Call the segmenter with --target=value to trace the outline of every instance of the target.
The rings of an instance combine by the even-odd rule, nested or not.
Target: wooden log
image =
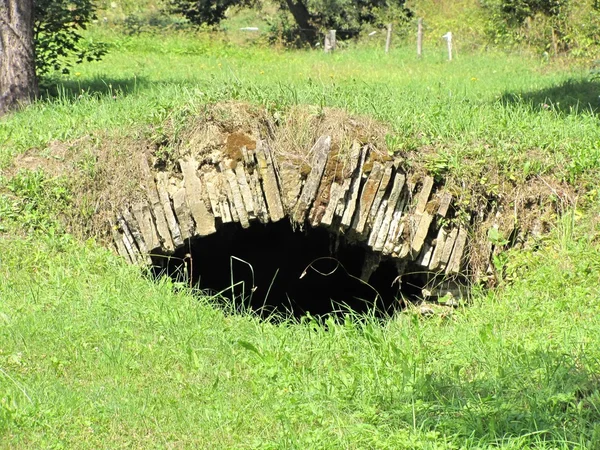
[[[121,216],[117,216],[117,221],[120,231],[121,229],[122,241],[124,246],[129,255],[130,260],[133,264],[140,262],[140,252],[130,231],[127,225]]]
[[[177,247],[183,245],[183,241],[180,228],[171,205],[171,201],[167,190],[168,180],[168,175],[162,171],[156,174],[156,185],[159,196],[160,202],[171,236],[173,240],[173,244]]]
[[[196,234],[200,236],[205,236],[216,232],[215,219],[213,215],[209,212],[203,199],[203,189],[201,181],[196,172],[198,163],[192,158],[178,160],[184,177],[185,198],[190,211],[196,225]]]
[[[376,220],[377,220],[377,216],[381,202],[382,202],[390,182],[395,168],[394,164],[389,163],[385,165],[385,169],[380,183],[379,188],[373,202],[371,209],[369,213],[368,224],[373,228]]]
[[[446,273],[447,275],[459,273],[462,265],[462,260],[466,244],[468,233],[467,229],[464,227],[460,227],[459,233],[446,269]]]
[[[216,179],[218,178],[218,174],[215,169],[211,165],[211,168],[204,171],[202,174],[201,180],[207,192],[212,214],[215,218],[221,218],[220,196],[218,187]]]
[[[422,188],[420,192],[417,196],[417,204],[415,210],[415,214],[422,214],[425,210],[434,184],[434,180],[431,176],[426,176],[423,182]]]
[[[244,206],[250,218],[255,218],[255,209],[253,197],[252,192],[250,188],[247,176],[243,164],[238,164],[235,169],[235,174],[237,179],[237,183],[243,200]]]
[[[304,184],[302,191],[293,211],[292,218],[296,223],[301,224],[305,221],[307,212],[313,202],[320,184],[327,161],[331,146],[331,136],[321,136],[314,145],[310,151],[313,156],[312,167]]]
[[[433,220],[433,215],[426,211],[424,211],[419,219],[418,227],[412,239],[411,246],[411,254],[415,256],[420,253],[424,243],[429,231],[429,229]]]
[[[109,224],[114,243],[118,254],[123,257],[126,261],[130,263],[135,262],[131,258],[130,253],[126,247],[123,241],[124,238],[123,233],[115,222],[114,220],[110,219]]]
[[[442,217],[446,217],[447,214],[452,200],[452,195],[447,192],[442,195],[442,200],[441,198],[440,203],[437,214]]]
[[[131,246],[133,251],[137,248],[137,260],[140,262],[144,262],[151,265],[152,264],[152,260],[149,255],[148,249],[141,233],[138,225],[127,207],[121,209],[120,224],[124,232],[128,239],[133,245]]]
[[[255,153],[262,182],[262,189],[265,196],[268,209],[271,221],[276,222],[284,218],[285,216],[274,168],[268,148],[267,144],[257,140],[257,147]]]
[[[161,240],[158,234],[149,206],[146,202],[138,202],[132,205],[131,210],[135,219],[139,226],[142,235],[149,251],[162,248],[161,244]]]
[[[182,240],[186,240],[194,235],[194,225],[191,214],[186,202],[186,193],[185,188],[182,187],[175,191],[172,197],[174,210],[177,219],[178,221]]]
[[[357,208],[351,226],[358,234],[362,234],[366,226],[370,211],[380,186],[383,175],[384,168],[382,164],[378,162],[375,162],[367,180],[365,182],[359,199]]]
[[[359,191],[363,175],[363,168],[366,156],[370,147],[367,145],[361,148],[361,154],[358,169],[351,180],[349,190],[349,197],[345,205],[345,206],[341,222],[341,226],[348,227],[351,225],[355,210],[357,201],[359,197]]]
[[[224,172],[228,182],[232,198],[231,197],[231,202],[234,206],[238,216],[241,224],[243,228],[249,228],[249,223],[248,214],[246,210],[237,177],[234,171],[230,169],[226,169]]]
[[[163,209],[155,180],[147,161],[147,157],[144,153],[141,158],[140,165],[146,181],[146,190],[150,204],[151,211],[154,218],[157,232],[161,242],[161,247],[170,252],[174,250],[175,246],[166,217],[164,209]]]
[[[345,205],[344,200],[347,192],[350,187],[352,176],[357,169],[361,152],[361,147],[358,142],[354,142],[350,150],[350,154],[348,160],[348,165],[347,169],[349,176],[344,178],[341,182],[335,178],[330,188],[329,199],[325,212],[320,222],[321,225],[330,226],[333,222],[334,215],[342,216],[344,211]]]
[[[439,230],[437,235],[435,247],[428,267],[431,270],[436,270],[439,268],[444,248],[447,235],[446,229],[442,226]]]
[[[392,189],[388,201],[384,219],[383,220],[381,226],[376,235],[372,234],[373,237],[369,240],[373,243],[373,249],[376,251],[383,251],[390,229],[391,225],[394,220],[394,215],[398,206],[405,184],[406,178],[404,174],[400,172],[397,172],[394,179]],[[402,214],[400,210],[398,214]]]
[[[434,247],[427,243],[426,242],[423,246],[422,250],[416,260],[417,264],[423,267],[428,267],[429,264],[434,250]]]
[[[439,267],[441,270],[445,269],[451,256],[452,252],[456,239],[458,235],[458,228],[453,228],[450,232],[444,244],[444,248],[443,248],[441,257],[440,258]]]

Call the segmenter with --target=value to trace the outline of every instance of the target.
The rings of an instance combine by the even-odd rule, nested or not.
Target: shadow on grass
[[[102,77],[98,76],[90,79],[43,80],[40,87],[41,97],[45,100],[59,100],[74,101],[83,95],[99,97],[110,96],[123,96],[132,94],[143,88],[148,86],[148,81],[143,77],[121,78]]]
[[[465,440],[498,444],[509,441],[540,442],[559,444],[584,442],[592,448],[600,448],[600,403],[600,377],[597,372],[598,361],[590,361],[594,368],[583,367],[582,361],[561,353],[540,350],[509,355],[502,364],[494,368],[478,367],[479,363],[474,361],[471,367],[455,367],[452,373],[429,373],[419,378],[414,388],[412,399],[397,399],[381,408],[394,410],[402,415],[402,420],[413,424],[418,428],[452,437],[458,443],[464,444]],[[412,404],[413,410],[407,411],[406,403]]]
[[[535,110],[553,110],[565,114],[600,113],[600,80],[584,80],[578,81],[572,80],[568,80],[559,85],[531,92],[510,93],[506,93],[501,97],[501,101],[506,104],[521,104],[528,105]]]

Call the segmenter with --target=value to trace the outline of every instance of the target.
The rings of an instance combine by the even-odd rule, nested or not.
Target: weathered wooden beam
[[[158,234],[149,206],[146,202],[137,202],[132,205],[131,210],[136,221],[139,226],[142,235],[149,251],[161,248],[161,240]]]
[[[292,214],[292,218],[296,223],[301,224],[305,221],[307,212],[312,204],[318,189],[325,169],[331,146],[331,136],[321,136],[314,145],[310,151],[313,156],[311,170],[307,177],[303,188],[299,198],[295,206]]]
[[[352,175],[357,169],[361,152],[361,147],[358,142],[354,142],[351,147],[349,156],[347,161],[344,162],[348,165],[346,167],[342,167],[342,174],[347,171],[350,175],[340,180],[339,177],[335,177],[331,185],[329,195],[329,200],[323,216],[321,219],[320,224],[326,226],[330,226],[333,222],[334,215],[342,216],[345,205],[344,201],[346,193],[350,186]]]
[[[428,266],[430,270],[436,270],[439,268],[446,240],[447,234],[445,227],[441,226],[439,230],[435,242],[435,248]]]
[[[136,264],[141,262],[140,252],[130,231],[127,225],[121,216],[117,216],[117,222],[122,234],[122,241],[125,248],[129,255],[131,262]]]
[[[390,162],[385,165],[385,169],[380,183],[379,188],[375,197],[369,213],[368,224],[372,229],[375,225],[376,220],[377,222],[379,208],[387,191],[393,174],[395,169],[395,165]]]
[[[200,236],[205,236],[216,232],[215,219],[213,215],[209,212],[203,199],[203,189],[201,181],[196,172],[199,164],[192,158],[188,158],[179,160],[184,179],[185,196],[188,207],[196,224],[196,234]]]
[[[230,169],[226,169],[223,173],[224,173],[228,181],[231,194],[231,202],[234,206],[238,216],[241,224],[243,228],[249,228],[249,223],[248,214],[245,208],[243,199],[238,182],[237,177],[234,171]]]
[[[215,218],[221,218],[220,197],[219,190],[217,186],[217,182],[218,174],[214,167],[210,166],[210,168],[206,167],[201,174],[201,180],[207,192],[212,214]]]
[[[167,251],[173,251],[175,246],[167,221],[165,213],[163,209],[155,180],[148,163],[146,154],[142,154],[140,164],[143,173],[145,178],[146,186],[146,191],[148,195],[151,211],[155,221],[157,233],[158,233],[161,243],[160,245]]]
[[[151,265],[152,261],[149,255],[148,249],[139,229],[138,225],[127,207],[121,208],[121,214],[117,219],[123,230],[125,235],[132,245],[131,244],[131,249],[137,257],[136,259],[141,262],[145,262]]]
[[[415,214],[421,214],[425,211],[434,183],[434,179],[430,176],[426,176],[423,181],[422,189],[417,196],[417,204],[415,208]]]
[[[255,153],[262,182],[262,188],[266,201],[271,221],[276,222],[284,218],[285,215],[273,164],[267,144],[259,140],[257,146]]]
[[[383,220],[379,230],[377,230],[377,234],[374,234],[376,230],[374,228],[370,242],[373,242],[372,246],[375,251],[383,251],[396,210],[400,201],[405,184],[406,178],[404,174],[400,172],[397,172],[394,178],[393,185],[388,201],[384,219]],[[401,215],[401,210],[399,212]]]
[[[446,274],[450,275],[459,273],[462,265],[462,260],[466,244],[468,233],[467,229],[461,226],[450,258],[448,264],[446,268]]]
[[[405,239],[404,236],[409,232],[405,233],[406,224],[406,220],[411,218],[409,211],[404,211],[410,209],[412,196],[414,187],[414,184],[407,182],[394,211],[386,240],[383,249],[383,254],[386,255],[400,252],[400,248],[405,247],[403,253],[403,254],[407,254],[410,249],[410,239]]]
[[[255,210],[254,201],[251,189],[249,185],[248,178],[243,164],[239,163],[235,168],[235,173],[240,192],[241,193],[245,209],[249,216],[250,219],[255,217]]]
[[[182,239],[185,240],[194,236],[194,225],[191,213],[186,202],[186,193],[185,188],[181,187],[175,191],[172,196],[174,212],[178,222]]]
[[[164,172],[158,172],[156,176],[156,186],[160,202],[174,245],[177,247],[183,245],[183,240],[181,235],[181,231],[173,210],[167,188],[168,182],[168,175]]]
[[[372,169],[366,181],[363,186],[355,215],[351,226],[358,234],[362,234],[366,226],[370,211],[378,191],[384,172],[384,165],[376,161],[373,165]]]
[[[344,211],[342,216],[341,225],[348,228],[351,225],[356,207],[363,175],[363,167],[370,146],[366,145],[361,149],[361,153],[357,171],[353,175],[350,183],[349,192],[349,197],[346,201]]]
[[[117,253],[124,258],[127,262],[131,263],[135,261],[131,259],[130,253],[125,245],[123,241],[124,238],[123,233],[113,219],[109,219],[109,224],[113,241],[117,250]]]
[[[425,210],[421,215],[418,223],[418,227],[412,239],[411,246],[411,254],[415,256],[419,254],[426,239],[434,216]]]
[[[442,254],[440,258],[439,267],[441,270],[445,269],[451,256],[452,252],[456,239],[458,235],[458,227],[454,227],[450,232],[445,241],[443,251],[442,249]]]
[[[427,243],[424,243],[423,247],[419,255],[416,260],[417,264],[423,267],[428,267],[429,264],[434,250],[434,247]]]
[[[437,214],[442,217],[446,217],[447,214],[452,200],[452,196],[449,192],[445,192],[442,196],[438,210]]]

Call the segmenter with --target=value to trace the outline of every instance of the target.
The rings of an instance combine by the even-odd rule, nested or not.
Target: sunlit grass
[[[450,64],[441,51],[430,51],[419,61],[410,49],[396,49],[386,56],[379,48],[349,47],[329,56],[318,51],[279,51],[248,46],[238,47],[202,38],[143,36],[113,38],[112,49],[103,62],[80,66],[71,78],[50,89],[50,97],[0,123],[1,160],[6,164],[10,156],[32,147],[43,147],[53,140],[73,139],[100,129],[124,131],[164,121],[170,115],[210,102],[235,99],[261,104],[271,112],[284,110],[295,104],[341,107],[355,113],[373,116],[391,125],[398,137],[399,150],[418,151],[422,148],[434,148],[442,165],[460,171],[460,161],[466,158],[492,164],[515,173],[552,174],[571,181],[592,177],[600,165],[600,141],[597,136],[600,83],[588,81],[588,71],[583,69],[553,69],[540,60],[530,57],[495,53],[461,54]]]
[[[63,232],[54,215],[54,207],[68,196],[59,180],[31,174],[1,180],[6,193],[0,200],[0,448],[225,448],[584,449],[600,449],[600,303],[600,259],[598,215],[592,201],[560,219],[552,233],[526,250],[503,253],[505,279],[493,290],[474,289],[469,307],[427,319],[409,310],[385,321],[350,314],[343,320],[306,318],[276,325],[249,315],[234,315],[168,279],[155,282],[93,242],[79,243]],[[287,108],[296,104],[340,107],[390,123],[401,151],[435,150],[435,163],[456,174],[474,167],[467,159],[486,169],[491,163],[520,178],[544,172],[574,181],[596,180],[599,164],[598,113],[597,84],[588,81],[586,70],[553,68],[534,58],[491,53],[461,54],[450,65],[441,51],[430,50],[420,62],[410,49],[396,49],[387,57],[377,48],[347,48],[333,55],[237,47],[199,37],[153,36],[126,37],[111,35],[112,50],[102,63],[82,65],[32,106],[0,121],[0,163],[6,168],[13,156],[33,148],[41,151],[53,141],[74,141],[83,136],[99,137],[106,132],[123,136],[154,132],[170,121],[182,121],[210,102],[234,99],[256,103],[284,118]]]
[[[231,316],[184,291],[175,294],[171,280],[151,283],[136,270],[92,243],[80,244],[65,236],[0,239],[0,297],[0,431],[5,448],[31,448],[65,446],[69,448],[128,447],[295,448],[490,448],[593,449],[600,445],[600,392],[598,388],[600,341],[599,281],[598,229],[586,221],[574,229],[565,221],[540,250],[513,256],[513,283],[491,294],[475,293],[472,305],[448,316],[425,319],[408,311],[383,323],[372,318],[349,316],[343,321],[310,319],[274,325],[250,316]]]

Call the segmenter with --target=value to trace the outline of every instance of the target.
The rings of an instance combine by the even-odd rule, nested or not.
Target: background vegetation
[[[413,47],[397,45],[385,57],[381,34],[344,47],[335,54],[264,47],[267,36],[241,34],[239,27],[269,22],[270,9],[260,19],[250,10],[232,12],[217,30],[191,30],[179,17],[164,15],[160,4],[106,3],[85,38],[105,42],[110,51],[101,62],[84,62],[65,76],[54,75],[39,102],[0,121],[0,448],[218,448],[595,449],[600,447],[600,303],[600,205],[597,184],[600,155],[598,132],[599,85],[585,61],[543,55],[543,48],[508,53],[487,48],[486,28],[469,13],[485,14],[473,1],[414,4],[416,15],[426,17],[428,41],[423,59],[417,60]],[[490,179],[495,170],[516,186],[536,178],[568,184],[573,197],[549,233],[523,249],[504,251],[493,261],[501,276],[495,289],[473,288],[468,308],[444,309],[428,318],[411,308],[384,321],[350,314],[343,320],[307,318],[275,324],[242,314],[173,280],[151,281],[140,268],[129,266],[93,240],[76,239],[64,223],[65,213],[76,206],[90,216],[96,213],[94,202],[75,203],[87,193],[78,180],[102,180],[97,149],[124,152],[143,141],[167,151],[186,123],[210,103],[233,100],[255,103],[282,121],[293,105],[309,105],[315,116],[332,106],[375,117],[390,126],[389,149],[422,159],[436,176],[474,179],[492,194],[504,188]],[[448,64],[438,36],[457,27],[458,58]]]

